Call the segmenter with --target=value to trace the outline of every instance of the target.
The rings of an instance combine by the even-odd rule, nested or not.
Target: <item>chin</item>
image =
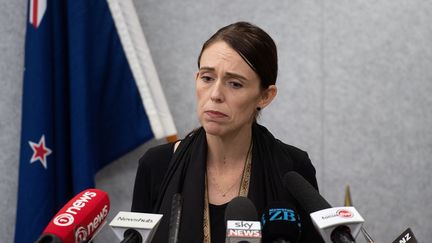
[[[207,123],[202,125],[206,133],[210,135],[217,136],[223,136],[226,131],[226,130],[222,125],[213,123]]]

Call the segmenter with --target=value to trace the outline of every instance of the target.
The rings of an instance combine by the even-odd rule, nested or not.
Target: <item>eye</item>
[[[208,82],[212,81],[213,79],[211,76],[203,74],[203,75],[200,76],[200,78],[202,81],[207,83]]]
[[[239,89],[243,87],[243,84],[237,81],[229,81],[228,83],[230,87],[234,88],[235,89]]]

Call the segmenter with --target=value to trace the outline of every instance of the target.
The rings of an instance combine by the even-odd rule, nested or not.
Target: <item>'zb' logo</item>
[[[296,220],[296,215],[294,211],[290,209],[286,209],[282,208],[283,209],[270,209],[269,212],[269,221],[288,221],[295,222]]]

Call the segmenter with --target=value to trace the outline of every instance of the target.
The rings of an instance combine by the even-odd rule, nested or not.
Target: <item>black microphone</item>
[[[124,238],[120,243],[142,243],[143,241],[141,234],[136,230],[131,228],[127,229],[123,234]]]
[[[418,243],[418,242],[415,237],[411,229],[409,228],[408,228],[399,236],[392,242],[395,243]]]
[[[262,235],[263,243],[291,243],[298,242],[299,237],[300,233],[300,220],[299,216],[296,211],[294,206],[288,202],[274,202],[268,205],[263,213],[261,222],[262,224]]]
[[[173,195],[172,202],[171,213],[169,227],[169,238],[168,243],[177,243],[178,241],[178,234],[180,229],[180,225],[182,206],[182,199],[181,194],[177,193]]]
[[[240,196],[232,199],[228,204],[225,210],[225,221],[234,220],[254,221],[258,221],[258,216],[257,211],[252,201],[249,199],[245,197],[240,197]]]
[[[244,197],[236,197],[229,202],[225,210],[225,221],[227,222],[227,226],[226,243],[261,243],[261,225],[258,219],[257,211],[253,203],[248,198]]]
[[[41,236],[36,242],[37,243],[63,243],[63,242],[60,238],[55,235],[51,234],[45,234]]]
[[[359,232],[364,219],[360,215],[353,207],[346,207],[332,208],[331,206],[308,181],[296,172],[292,171],[286,173],[283,179],[284,186],[303,208],[306,212],[310,214],[315,227],[318,230],[325,242],[330,243],[355,243],[353,235],[357,235]]]

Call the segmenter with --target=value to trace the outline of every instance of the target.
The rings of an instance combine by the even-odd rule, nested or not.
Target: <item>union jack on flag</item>
[[[47,5],[47,0],[30,0],[29,17],[29,23],[35,27],[33,28],[38,28],[43,17],[45,13]]]

